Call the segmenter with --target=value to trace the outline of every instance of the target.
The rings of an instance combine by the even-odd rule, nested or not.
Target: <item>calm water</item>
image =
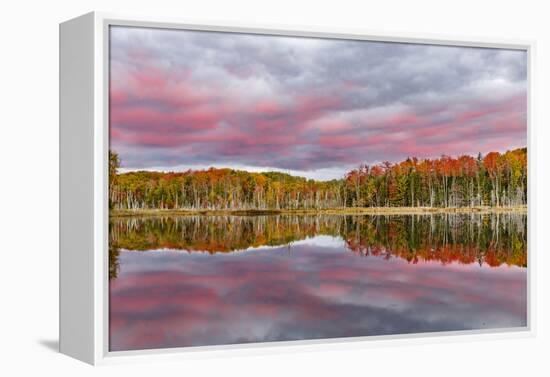
[[[114,219],[110,225],[110,350],[123,350],[357,336],[525,326],[527,288],[526,215],[503,215],[365,216],[214,216]]]

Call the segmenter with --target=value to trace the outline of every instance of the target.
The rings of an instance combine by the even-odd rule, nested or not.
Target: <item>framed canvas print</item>
[[[249,28],[239,25],[201,25],[91,13],[60,24],[60,227],[60,351],[90,363],[199,350],[225,352],[259,346],[299,346],[349,341],[459,335],[476,337],[531,332],[530,293],[532,251],[529,247],[529,186],[530,43],[427,39],[415,36],[365,35],[354,32]]]

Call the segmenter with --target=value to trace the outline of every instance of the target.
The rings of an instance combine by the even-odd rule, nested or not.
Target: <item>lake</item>
[[[504,213],[499,215],[463,214],[389,216],[307,215],[146,217],[114,218],[110,219],[109,252],[109,292],[110,351],[278,341],[517,327],[527,326],[527,219],[525,214]]]

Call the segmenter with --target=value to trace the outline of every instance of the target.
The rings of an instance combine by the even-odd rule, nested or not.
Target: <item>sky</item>
[[[501,151],[527,146],[527,58],[526,51],[378,42],[127,27],[110,27],[110,148],[120,155],[122,171],[142,170],[181,171],[214,167],[227,167],[252,171],[280,171],[321,180],[340,178],[348,171],[363,163],[398,162],[408,157],[429,158]]]

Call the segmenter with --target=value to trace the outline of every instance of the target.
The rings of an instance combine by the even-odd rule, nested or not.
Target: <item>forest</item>
[[[283,210],[376,207],[419,207],[446,208],[487,206],[496,207],[513,207],[525,205],[527,200],[527,148],[520,148],[503,153],[493,152],[476,156],[463,155],[455,158],[444,155],[436,159],[424,159],[410,158],[398,163],[385,162],[373,165],[364,164],[349,172],[341,179],[318,181],[279,172],[256,173],[230,169],[189,170],[184,172],[160,172],[142,171],[119,173],[120,160],[116,152],[109,151],[109,207],[114,210],[164,209],[187,210]]]

